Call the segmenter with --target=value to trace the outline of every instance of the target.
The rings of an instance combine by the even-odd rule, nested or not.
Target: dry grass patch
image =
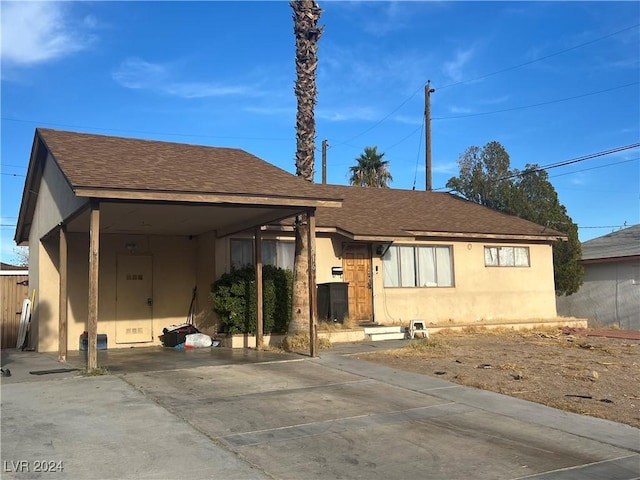
[[[291,352],[308,351],[310,348],[310,338],[308,334],[298,334],[294,335],[287,335],[284,339],[280,346],[285,352]],[[327,349],[332,347],[331,343],[328,339],[322,338],[318,338],[318,345],[319,349]]]
[[[358,355],[362,359],[384,364],[390,367],[438,377],[455,383],[505,394],[573,412],[585,414],[640,427],[640,342],[621,339],[590,336],[567,335],[558,328],[538,328],[527,330],[473,328],[463,331],[442,330],[426,339],[414,340],[401,349]]]

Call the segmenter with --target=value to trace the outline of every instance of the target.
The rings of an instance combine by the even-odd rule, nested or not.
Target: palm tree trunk
[[[290,4],[293,10],[294,30],[296,45],[296,55],[295,60],[297,77],[295,85],[295,92],[298,103],[296,121],[296,174],[313,183],[314,176],[315,126],[314,110],[316,99],[317,42],[323,30],[317,25],[322,10],[314,0],[291,0]],[[292,316],[289,328],[289,334],[309,332],[309,280],[308,241],[307,237],[308,225],[306,215],[301,215],[296,220],[296,244],[294,262],[294,276],[292,300]]]

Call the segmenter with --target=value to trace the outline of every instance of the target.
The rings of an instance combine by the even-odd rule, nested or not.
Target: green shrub
[[[213,305],[214,311],[219,314],[226,331],[231,334],[244,333],[254,334],[256,330],[256,299],[255,266],[248,265],[223,275],[213,285],[210,295]],[[293,276],[291,271],[264,264],[263,269],[263,307],[264,333],[286,333],[290,321],[291,315],[292,280]]]

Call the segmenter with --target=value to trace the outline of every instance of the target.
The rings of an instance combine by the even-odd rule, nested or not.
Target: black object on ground
[[[159,337],[161,341],[165,347],[175,347],[175,346],[185,342],[186,335],[190,334],[199,333],[201,332],[194,326],[190,324],[183,324],[181,325],[175,326],[168,328],[163,328],[163,334]]]
[[[33,375],[42,375],[58,373],[65,373],[74,371],[78,371],[80,369],[74,368],[61,368],[59,369],[42,370],[38,371],[30,371],[29,373]]]
[[[11,373],[9,369],[1,369],[0,367],[1,376],[6,377],[10,377],[11,375]]]

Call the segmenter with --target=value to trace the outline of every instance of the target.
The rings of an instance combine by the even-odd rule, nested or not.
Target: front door
[[[132,343],[149,342],[153,340],[152,321],[153,296],[152,287],[152,257],[148,256],[128,255],[121,255],[117,257],[116,316],[116,343]]]
[[[348,283],[349,318],[358,321],[372,321],[372,303],[371,268],[370,245],[344,245],[343,254],[343,261],[344,281]]]

